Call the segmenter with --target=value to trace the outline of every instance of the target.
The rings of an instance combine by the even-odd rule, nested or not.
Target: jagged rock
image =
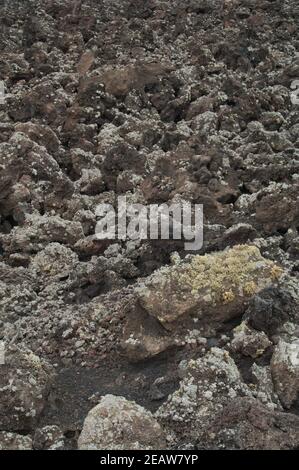
[[[276,187],[268,188],[261,195],[256,205],[256,219],[258,223],[262,225],[266,233],[272,233],[275,231],[286,230],[291,226],[298,226],[299,220],[298,188],[296,184],[294,186],[282,185],[273,185]]]
[[[63,195],[72,193],[72,184],[69,178],[63,173],[55,159],[47,151],[45,147],[36,143],[23,133],[19,132],[15,132],[11,137],[9,141],[1,144],[1,153],[2,157],[1,162],[2,167],[0,181],[0,200],[5,198],[11,192],[11,187],[22,179],[31,182],[31,186],[27,181],[27,184],[31,189],[31,198],[37,197],[32,192],[32,181],[37,177],[43,181],[49,181],[56,193]],[[27,125],[29,134],[31,135],[31,127]],[[43,143],[45,138],[39,136]],[[47,137],[47,141],[50,146],[50,141]],[[43,128],[43,135],[46,131]],[[51,134],[52,139],[52,133],[48,130]],[[38,131],[35,129],[35,133]]]
[[[257,233],[255,229],[249,224],[240,223],[233,226],[226,230],[222,238],[220,245],[223,249],[228,246],[233,246],[237,244],[245,244],[253,240]]]
[[[134,147],[124,142],[119,142],[121,143],[117,143],[110,148],[103,163],[103,173],[104,179],[109,189],[115,189],[117,180],[121,172],[129,170],[134,170],[135,174],[139,174],[143,172],[145,167],[145,158],[143,154],[138,153]]]
[[[204,320],[215,321],[224,321],[243,313],[250,298],[266,287],[270,286],[282,274],[282,270],[272,262],[262,257],[258,249],[253,246],[240,245],[226,251],[209,255],[192,257],[189,262],[182,262],[172,267],[166,267],[156,272],[146,280],[136,291],[141,305],[148,313],[156,318],[165,325],[169,325],[184,315],[191,314]]]
[[[253,384],[255,388],[252,391],[253,395],[257,398],[270,409],[275,410],[283,410],[278,396],[275,392],[271,372],[270,366],[260,366],[254,363],[251,368],[251,372]]]
[[[39,251],[37,255],[33,258],[31,262],[30,267],[38,273],[38,275],[49,277],[54,277],[63,278],[69,276],[78,261],[78,257],[71,249],[64,246],[58,243],[49,243],[44,250]]]
[[[15,130],[28,136],[32,140],[38,144],[45,147],[50,153],[55,153],[59,148],[59,139],[53,131],[49,126],[35,124],[30,122],[28,123],[20,123],[15,126]]]
[[[285,408],[290,408],[297,398],[299,391],[299,340],[297,339],[290,343],[280,340],[275,349],[271,361],[271,371],[276,392]]]
[[[231,342],[231,347],[233,351],[241,353],[245,356],[249,356],[253,358],[256,358],[263,354],[268,347],[272,344],[264,332],[260,332],[253,329],[247,326],[245,322],[243,322],[238,326],[233,331],[234,336]]]
[[[244,319],[256,330],[263,331],[270,337],[282,328],[286,322],[297,322],[299,318],[299,287],[296,279],[288,277],[282,280],[279,286],[271,286],[263,290],[252,298],[244,315]]]
[[[37,422],[44,407],[49,390],[54,378],[53,368],[48,363],[37,356],[31,350],[12,347],[7,347],[5,354],[5,363],[0,368],[0,428],[12,430],[29,429],[33,429]]]
[[[179,389],[172,394],[167,400],[158,410],[155,415],[159,422],[173,433],[173,445],[175,446],[184,442],[197,442],[197,437],[199,433],[205,429],[212,416],[220,410],[232,399],[242,396],[252,397],[252,393],[247,385],[243,382],[239,371],[235,363],[227,351],[222,350],[218,348],[213,348],[202,358],[182,363],[180,371],[182,378]]]
[[[50,242],[56,242],[73,246],[79,239],[84,237],[82,227],[79,222],[66,220],[58,216],[41,216],[37,214],[27,215],[25,224],[22,226],[15,227],[9,237],[6,237],[3,244],[4,248],[8,253],[16,251],[31,252],[37,252],[47,245]]]
[[[79,450],[156,450],[164,448],[165,441],[161,427],[153,417],[151,413],[135,403],[124,398],[111,395],[107,395],[103,397],[98,405],[90,411],[84,422],[83,429],[78,441]]]
[[[82,169],[82,175],[80,179],[75,183],[79,187],[80,193],[90,195],[95,195],[101,193],[104,189],[105,185],[103,179],[101,171],[96,169],[90,170],[86,169]]]
[[[101,74],[101,79],[105,86],[107,92],[117,97],[121,97],[127,95],[129,91],[135,88],[143,88],[146,84],[147,86],[157,84],[160,76],[169,71],[169,66],[157,63],[141,64],[135,67],[130,65],[124,67],[104,70]]]
[[[281,113],[275,112],[263,112],[261,116],[261,121],[264,127],[268,130],[278,130],[284,122],[285,121]]]
[[[174,344],[173,338],[169,337],[156,319],[147,315],[146,313],[135,308],[131,308],[123,333],[122,347],[127,357],[133,361],[140,361],[157,355],[164,351]]]
[[[93,51],[89,50],[87,50],[87,51],[83,53],[78,64],[77,69],[81,77],[82,76],[83,76],[89,71],[93,64],[95,59]]]
[[[62,450],[65,444],[64,439],[64,435],[62,431],[58,426],[53,425],[51,426],[46,426],[42,428],[38,428],[35,432],[33,442],[33,446],[35,450]]]
[[[198,434],[197,445],[200,448],[210,449],[241,450],[293,450],[297,448],[299,440],[299,420],[298,416],[269,410],[256,399],[237,397],[229,402],[224,408],[220,410],[212,417],[210,422],[204,431]]]
[[[243,381],[236,365],[227,352],[217,348],[212,348],[210,352],[202,358],[181,365],[181,374],[183,378],[179,387],[157,411],[156,416],[171,437],[171,446],[176,449],[188,442],[192,442],[195,448],[214,449],[294,449],[298,446],[299,432],[299,417],[292,415],[288,415],[274,410],[280,407],[271,398],[277,399],[271,387],[266,390],[270,394],[265,394],[265,383],[263,394],[261,388],[257,390],[247,386]]]
[[[10,432],[1,431],[0,434],[0,449],[1,451],[6,450],[32,450],[32,440],[29,436],[25,436],[17,434]]]

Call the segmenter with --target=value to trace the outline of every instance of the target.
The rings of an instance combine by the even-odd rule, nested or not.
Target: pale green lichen
[[[235,296],[234,291],[244,290],[246,295],[251,295],[255,293],[257,288],[255,281],[250,279],[258,271],[266,270],[273,278],[280,269],[271,262],[262,258],[258,249],[254,246],[241,245],[237,246],[230,250],[210,255],[196,256],[192,259],[190,264],[184,268],[182,266],[173,274],[180,286],[185,286],[194,295],[204,290],[212,291],[215,296],[225,301],[231,301]],[[260,269],[257,269],[257,262],[261,262]],[[226,285],[230,289],[225,289]]]
[[[254,281],[250,281],[246,283],[245,284],[243,288],[244,293],[248,296],[251,296],[255,294],[257,290],[257,286],[255,282]]]
[[[148,278],[143,285],[138,288],[138,292],[141,305],[152,315],[156,317],[163,323],[170,322],[189,312],[196,311],[197,316],[213,314],[226,318],[230,318],[245,305],[249,298],[275,281],[283,271],[271,261],[264,258],[256,246],[240,245],[224,251],[208,254],[203,256],[197,255],[181,261],[173,266],[161,269]]]
[[[272,269],[271,270],[271,275],[272,279],[276,279],[275,280],[279,279],[282,275],[283,273],[283,269],[276,265],[273,265]]]

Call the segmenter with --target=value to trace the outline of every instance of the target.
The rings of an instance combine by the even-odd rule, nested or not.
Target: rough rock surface
[[[49,391],[54,378],[53,368],[44,360],[41,359],[30,350],[22,350],[12,347],[7,349],[5,356],[5,364],[1,366],[0,373],[0,425],[1,429],[22,430],[34,429],[40,415],[44,408]]]
[[[272,344],[264,332],[255,331],[247,326],[245,322],[243,322],[238,326],[233,331],[234,336],[231,342],[231,347],[234,352],[239,352],[245,356],[249,356],[253,358],[256,358],[264,353],[267,348]]]
[[[254,391],[242,382],[240,374],[236,365],[227,352],[214,348],[204,358],[181,365],[183,378],[178,389],[156,413],[157,418],[170,429],[170,445],[174,448],[184,448],[185,443],[193,443],[191,448],[200,449],[204,448],[213,449],[291,449],[297,446],[299,441],[299,417],[271,410],[268,402],[265,407],[261,402],[261,397],[254,398]]]
[[[233,400],[212,418],[204,433],[198,436],[198,447],[212,449],[255,450],[288,450],[296,448],[298,444],[299,434],[299,417],[294,415],[278,412],[272,412],[263,406],[259,401],[246,398],[238,398]]]
[[[37,429],[34,435],[33,446],[35,450],[63,450],[65,447],[65,442],[63,433],[58,426],[53,425],[51,426],[46,426],[42,428]]]
[[[158,410],[156,416],[173,431],[173,445],[184,445],[184,442],[197,442],[198,434],[203,431],[210,421],[211,417],[225,406],[233,398],[245,396],[252,397],[252,393],[250,389],[242,380],[241,375],[235,363],[227,351],[224,351],[219,348],[213,348],[205,356],[199,359],[181,363],[180,371],[182,376],[179,389],[172,394],[165,403]]]
[[[240,245],[223,252],[202,256],[198,255],[191,259],[190,263],[182,262],[170,268],[163,268],[145,280],[145,285],[140,286],[137,292],[141,306],[151,315],[155,317],[163,324],[172,323],[183,315],[191,313],[200,318],[204,317],[205,321],[225,321],[243,313],[248,299],[273,283],[283,272],[272,262],[263,258],[257,248],[253,246]]]
[[[26,436],[24,436],[9,432],[0,432],[0,450],[32,450],[32,441],[30,437]]]
[[[271,361],[271,371],[275,388],[276,391],[282,403],[286,408],[290,408],[291,406],[297,398],[299,390],[299,340],[297,339],[289,344],[281,339],[275,348]]]
[[[129,401],[124,398],[111,395],[106,395],[101,400],[99,404],[91,410],[85,420],[82,432],[79,438],[78,445],[79,449],[84,450],[108,450],[112,449],[121,450],[154,450],[163,449],[165,445],[165,440],[162,429],[158,423],[153,417],[150,412],[133,402]]]
[[[0,0],[0,78],[6,93],[0,104],[0,447],[46,449],[76,449],[86,416],[107,395],[116,397],[143,417],[133,430],[139,437],[125,442],[113,433],[108,443],[100,436],[101,447],[141,446],[183,448],[298,449],[298,364],[294,353],[299,337],[299,146],[299,111],[293,82],[299,79],[298,1],[291,0]],[[203,248],[194,252],[185,251],[184,240],[98,240],[95,236],[97,206],[103,202],[116,208],[118,195],[135,204],[203,203],[204,221]],[[147,442],[138,433],[146,421],[153,431],[158,420],[161,430]],[[97,428],[89,430],[96,439]]]

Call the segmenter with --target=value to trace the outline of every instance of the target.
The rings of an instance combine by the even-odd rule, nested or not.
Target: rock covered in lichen
[[[163,324],[168,324],[187,314],[192,314],[200,318],[213,320],[227,320],[242,313],[250,298],[266,287],[275,282],[282,275],[282,270],[271,261],[262,257],[258,249],[254,246],[240,245],[229,250],[217,253],[202,256],[198,255],[191,258],[188,262],[183,261],[174,266],[163,268],[145,280],[144,284],[136,290],[141,306],[151,315],[155,317]]]
[[[255,361],[252,366],[250,370],[252,378],[252,391],[253,395],[270,409],[275,410],[283,410],[281,403],[277,394],[275,391],[273,382],[272,378],[271,369],[270,365],[262,366],[258,365]]]
[[[126,400],[125,398],[111,395],[105,395],[101,400],[99,404],[90,411],[84,422],[83,429],[78,442],[79,450],[154,450],[163,449],[165,445],[165,440],[162,429],[151,413],[134,402]]]
[[[282,403],[286,408],[290,408],[297,398],[299,391],[299,340],[296,339],[291,342],[287,342],[281,339],[276,346],[271,361],[271,372],[276,391]]]
[[[35,448],[76,447],[73,433],[89,406],[86,396],[99,390],[119,395],[132,396],[149,408],[160,405],[150,397],[158,376],[170,382],[159,386],[165,397],[177,388],[177,365],[180,360],[200,359],[214,344],[224,351],[233,337],[232,355],[254,398],[237,397],[214,415],[221,393],[213,395],[214,408],[206,421],[179,441],[183,448],[298,448],[298,423],[295,400],[286,414],[273,413],[282,408],[272,381],[270,361],[272,346],[265,349],[267,342],[293,344],[298,336],[299,313],[298,274],[299,265],[298,144],[298,107],[292,103],[290,84],[299,76],[296,55],[296,1],[220,0],[118,0],[110,1],[79,0],[12,0],[3,2],[0,18],[0,81],[4,81],[6,96],[0,107],[0,339],[30,350],[58,367],[58,397],[43,395],[46,407],[31,432]],[[118,195],[125,195],[133,202],[148,204],[184,200],[204,204],[204,244],[200,254],[213,253],[241,243],[257,245],[263,257],[281,265],[289,275],[254,294],[256,280],[249,279],[244,297],[236,294],[229,269],[217,299],[194,300],[191,287],[183,291],[174,282],[160,305],[156,302],[155,315],[141,307],[136,287],[156,270],[169,264],[173,250],[185,258],[183,240],[152,240],[112,242],[95,240],[95,207],[102,202],[116,205]],[[274,382],[281,395],[292,401],[297,387],[290,364],[283,359]],[[17,391],[6,390],[12,401],[23,392],[30,397],[31,375],[24,374],[24,385],[17,383]],[[232,331],[238,321],[224,321],[244,312],[247,327]],[[207,276],[210,291],[223,270],[221,260],[218,273],[212,270]],[[169,313],[176,321],[160,320],[169,301]],[[148,360],[135,366],[128,366],[127,360]],[[182,401],[191,401],[189,386]],[[0,366],[1,381],[8,370]],[[11,423],[15,427],[16,415],[11,412]],[[221,252],[215,261],[228,255]],[[165,288],[158,284],[157,293]],[[57,422],[59,429],[50,425]]]
[[[230,400],[240,396],[245,396],[252,397],[251,389],[242,381],[241,375],[236,364],[227,351],[217,348],[212,348],[204,357],[181,364],[180,370],[182,378],[179,389],[172,394],[165,403],[159,409],[156,414],[157,419],[173,434],[173,446],[183,442],[196,442],[199,431],[204,430],[211,417],[217,412],[223,409],[224,405]]]
[[[21,251],[24,253],[37,252],[44,248],[51,242],[58,242],[64,244],[73,246],[83,235],[82,225],[79,222],[66,220],[58,216],[41,216],[38,214],[32,214],[27,216],[22,226],[17,226],[12,232],[9,237],[4,237],[3,243],[7,252]]]
[[[204,449],[243,450],[296,450],[299,440],[299,419],[297,415],[274,411],[263,405],[260,401],[247,397],[238,397],[230,401],[226,406],[213,415],[205,429],[199,432],[197,436],[197,446]]]
[[[45,405],[46,399],[55,375],[52,366],[29,350],[13,347],[8,347],[5,351],[5,362],[0,369],[0,428],[12,430],[29,429],[34,428]]]
[[[294,449],[298,446],[299,438],[299,418],[291,414],[282,413],[278,398],[274,391],[269,368],[255,366],[252,371],[255,383],[245,383],[236,364],[227,351],[216,348],[212,348],[206,355],[201,358],[182,363],[180,369],[182,379],[179,387],[158,410],[155,415],[158,420],[168,433],[170,446],[175,449],[184,447],[185,443],[190,443],[188,448],[203,449]]]
[[[71,273],[75,266],[78,261],[78,256],[70,249],[65,246],[55,242],[54,243],[50,243],[33,258],[31,263],[30,268],[34,271],[40,276],[62,278],[67,276]]]
[[[49,425],[42,428],[38,428],[34,434],[33,445],[35,450],[61,450],[65,447],[65,442],[64,435],[62,431],[58,426],[54,425]]]
[[[0,449],[1,451],[6,450],[32,450],[32,440],[29,436],[25,436],[18,434],[10,432],[1,431],[0,434]]]

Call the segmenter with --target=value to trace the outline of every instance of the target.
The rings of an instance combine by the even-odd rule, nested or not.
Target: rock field
[[[0,79],[6,90],[0,109],[0,352],[0,450],[7,449],[172,449],[187,450],[216,449],[299,449],[299,105],[291,91],[299,75],[299,3],[293,0],[0,0]],[[95,234],[97,221],[96,208],[103,203],[115,206],[120,195],[137,204],[204,204],[204,244],[198,251],[185,251],[184,240],[99,240]]]

